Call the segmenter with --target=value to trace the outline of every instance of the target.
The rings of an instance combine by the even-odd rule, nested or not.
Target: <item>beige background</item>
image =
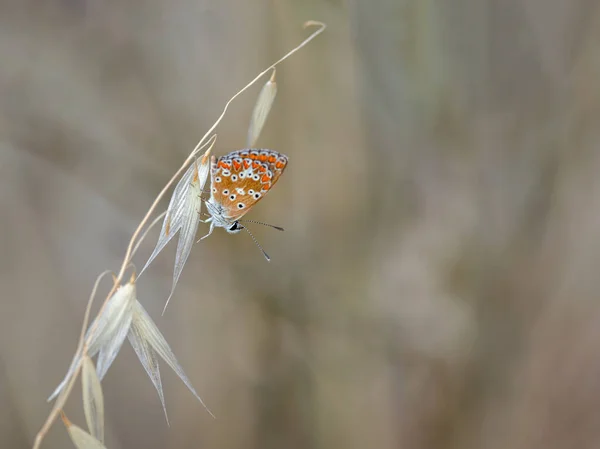
[[[252,230],[274,260],[268,264],[246,235],[231,236],[220,230],[193,250],[167,315],[159,317],[170,286],[175,247],[170,245],[139,282],[140,298],[165,334],[194,385],[218,418],[213,421],[163,363],[163,384],[172,427],[167,427],[154,389],[127,343],[105,379],[108,448],[332,448],[457,448],[510,449],[597,448],[600,441],[600,5],[586,0],[327,0],[148,0],[1,0],[0,13],[0,448],[28,448],[50,408],[45,399],[65,373],[74,349],[86,300],[97,273],[119,266],[128,239],[153,198],[218,115],[228,96],[308,34],[300,26],[308,18],[328,22],[327,32],[278,70],[279,94],[260,144],[289,154],[291,163],[275,190],[248,217],[284,226],[285,234],[255,225]],[[242,147],[258,86],[234,106],[219,130],[217,155]],[[72,447],[61,423],[49,433],[45,448]],[[84,425],[78,389],[66,408],[71,420]],[[140,267],[152,250],[156,233],[135,259]]]

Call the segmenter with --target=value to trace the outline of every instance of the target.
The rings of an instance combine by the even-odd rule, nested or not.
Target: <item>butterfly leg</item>
[[[212,223],[211,223],[209,231],[204,237],[200,238],[197,242],[198,243],[202,240],[206,238],[212,234],[214,228],[214,224]],[[208,220],[210,220],[209,218]]]

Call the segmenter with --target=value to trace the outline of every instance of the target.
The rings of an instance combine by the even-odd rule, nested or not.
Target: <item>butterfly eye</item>
[[[233,194],[229,196],[230,200],[233,200],[231,201],[235,200],[236,196],[237,195]]]
[[[241,203],[241,202],[237,204],[238,209],[243,209],[245,207],[244,203]]]
[[[236,181],[237,179],[237,175],[232,175],[231,178],[232,181]]]

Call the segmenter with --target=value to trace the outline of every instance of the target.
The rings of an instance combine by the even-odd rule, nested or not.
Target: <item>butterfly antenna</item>
[[[248,222],[262,225],[270,227],[280,231],[284,231],[285,230],[281,227],[266,223],[252,220],[238,220],[238,222]]]
[[[270,262],[271,259],[270,258],[268,254],[267,254],[259,243],[247,227],[243,226],[242,227],[251,237],[254,242],[261,251],[266,259],[266,260]]]

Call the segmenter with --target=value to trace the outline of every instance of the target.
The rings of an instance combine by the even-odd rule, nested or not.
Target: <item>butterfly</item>
[[[234,151],[217,159],[212,155],[210,172],[211,180],[211,188],[210,197],[205,203],[210,216],[205,222],[210,222],[209,233],[200,240],[209,236],[215,227],[224,227],[228,233],[237,233],[244,229],[248,232],[268,260],[270,259],[246,227],[240,224],[240,219],[270,191],[282,175],[288,163],[288,157],[275,151],[266,149],[245,149]],[[279,230],[284,230],[278,226],[267,225]],[[268,225],[260,222],[254,222],[260,224]]]

